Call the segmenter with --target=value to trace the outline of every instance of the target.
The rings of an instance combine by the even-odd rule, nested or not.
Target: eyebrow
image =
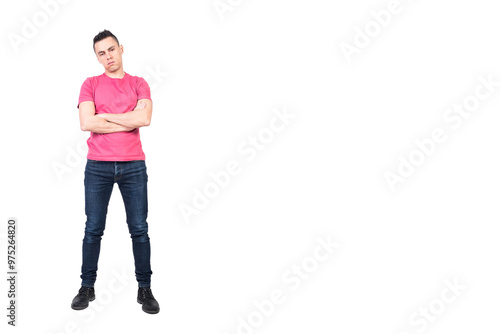
[[[117,47],[114,45],[110,47],[106,50],[109,50],[114,47]],[[99,51],[98,52],[99,55],[101,53],[105,51],[103,50]]]

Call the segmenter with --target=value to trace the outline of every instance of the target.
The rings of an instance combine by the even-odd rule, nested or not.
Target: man
[[[101,76],[90,77],[85,80],[81,88],[78,105],[81,130],[92,132],[87,142],[89,150],[84,174],[86,224],[82,250],[81,287],[71,306],[76,310],[84,310],[95,297],[94,286],[100,249],[101,238],[104,232],[107,210],[114,183],[118,184],[125,207],[128,227],[132,241],[136,277],[139,286],[137,301],[141,304],[144,312],[154,314],[159,312],[159,306],[151,291],[150,240],[148,234],[148,225],[146,221],[148,211],[147,192],[148,177],[139,132],[140,127],[149,126],[152,113],[152,103],[149,86],[143,78],[130,75],[123,70],[122,62],[123,46],[119,44],[118,40],[109,30],[104,30],[94,37],[94,50],[98,61],[104,68],[104,72]]]

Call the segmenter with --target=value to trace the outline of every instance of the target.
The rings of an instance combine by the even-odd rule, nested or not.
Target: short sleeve
[[[151,101],[151,97],[150,88],[146,80],[141,77],[137,77],[137,87],[136,85],[137,93],[137,98],[138,100],[143,99],[150,99]]]
[[[94,95],[92,85],[92,79],[93,78],[89,77],[84,82],[81,87],[78,103],[77,108],[79,108],[79,104],[82,102],[87,101],[93,101],[94,103]]]

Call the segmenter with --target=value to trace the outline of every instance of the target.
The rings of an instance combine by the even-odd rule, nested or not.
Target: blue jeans
[[[147,192],[147,184],[148,178],[146,165],[144,160],[123,161],[98,161],[88,159],[85,169],[85,213],[87,217],[83,242],[82,252],[83,256],[81,277],[82,281],[82,286],[93,287],[96,280],[101,239],[104,232],[108,206],[115,181],[118,184],[125,206],[128,227],[132,241],[136,278],[140,287],[150,287],[150,281],[152,273],[150,263],[150,242],[148,234],[148,225],[146,220],[148,211]]]

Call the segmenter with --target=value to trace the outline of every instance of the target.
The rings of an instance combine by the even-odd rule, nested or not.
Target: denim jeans
[[[150,281],[152,273],[150,263],[150,242],[148,234],[148,225],[146,220],[148,211],[147,192],[147,184],[148,178],[146,165],[144,160],[123,161],[99,161],[87,159],[84,182],[85,188],[85,213],[87,217],[83,242],[82,252],[83,256],[81,277],[82,281],[82,286],[93,287],[96,280],[101,239],[104,233],[108,205],[115,181],[118,184],[125,207],[127,224],[132,241],[136,278],[140,287],[150,287]]]

